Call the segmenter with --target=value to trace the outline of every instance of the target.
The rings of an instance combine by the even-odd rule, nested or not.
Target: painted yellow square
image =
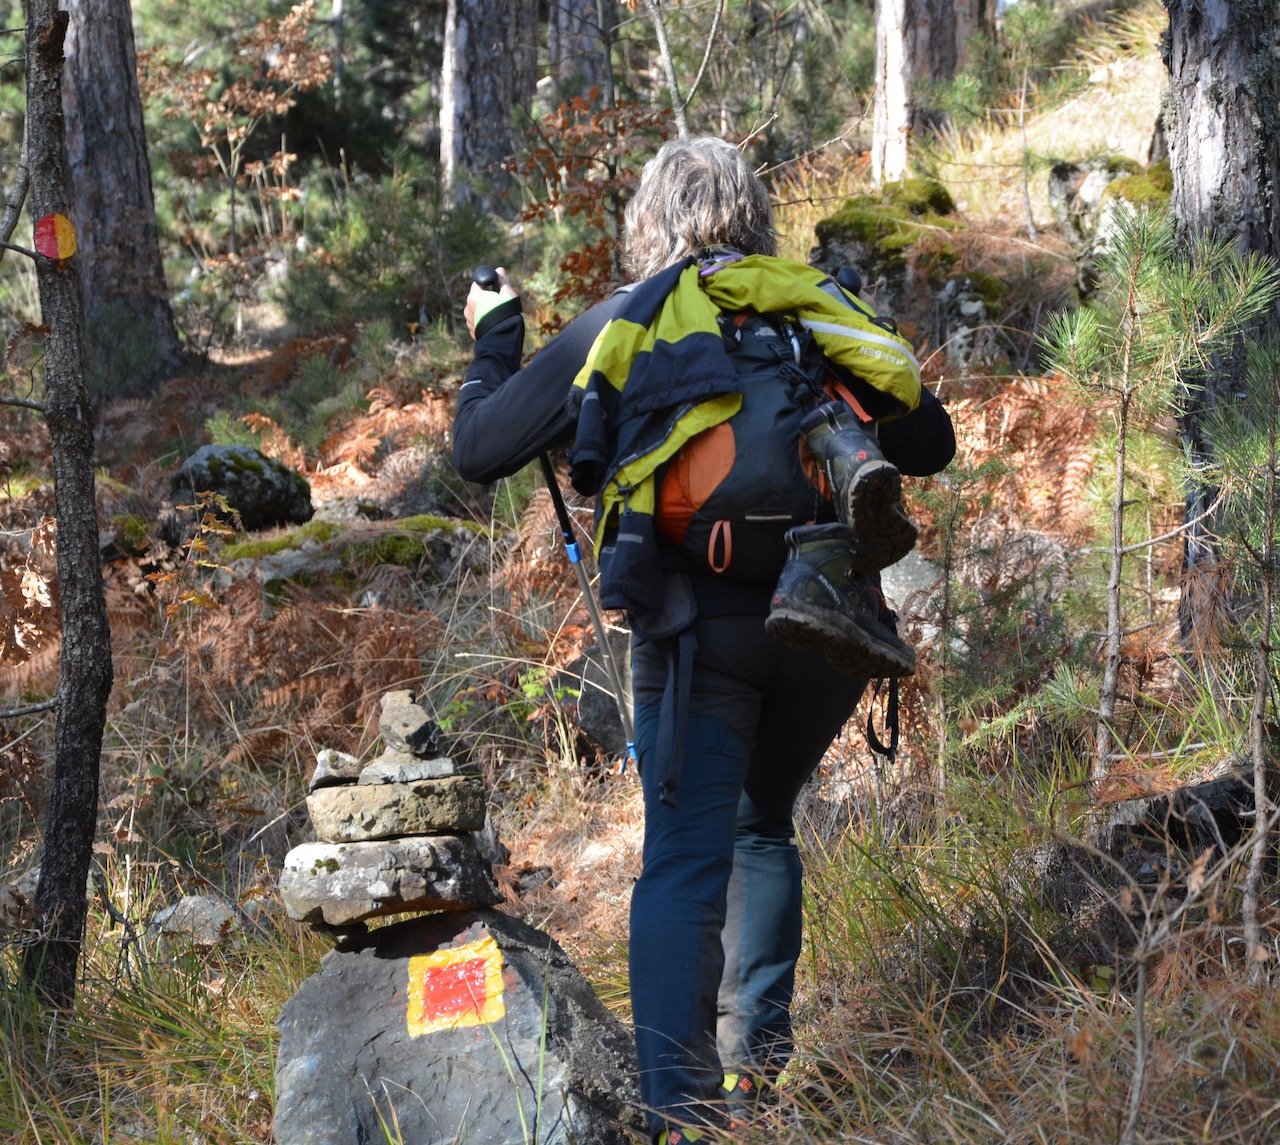
[[[450,1030],[493,1023],[505,1015],[502,955],[491,936],[464,945],[410,958],[407,1027],[410,1036],[419,1036],[443,1030]]]

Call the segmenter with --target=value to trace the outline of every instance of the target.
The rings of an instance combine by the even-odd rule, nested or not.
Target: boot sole
[[[906,516],[901,503],[901,477],[898,469],[886,460],[868,461],[861,467],[850,482],[845,507],[845,522],[854,530],[855,539],[850,565],[856,573],[876,572],[897,562],[907,555],[915,545],[918,534],[916,528]]]
[[[900,677],[913,674],[915,666],[915,650],[904,643],[900,648],[880,640],[842,615],[831,613],[820,615],[807,611],[775,606],[766,618],[765,627],[767,633],[785,644],[819,652],[842,674],[867,679]]]

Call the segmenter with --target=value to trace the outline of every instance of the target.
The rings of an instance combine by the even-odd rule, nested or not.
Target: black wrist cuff
[[[487,333],[506,320],[522,315],[522,309],[521,298],[517,296],[506,300],[489,310],[476,325],[475,336],[477,341]]]

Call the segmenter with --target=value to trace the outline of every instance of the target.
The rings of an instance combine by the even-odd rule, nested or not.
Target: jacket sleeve
[[[881,447],[886,457],[905,475],[921,477],[936,474],[946,467],[954,457],[957,445],[950,417],[940,400],[927,388],[922,390],[920,404],[912,413],[880,424],[878,431]]]
[[[495,321],[478,328],[475,356],[465,376],[456,407],[453,434],[453,463],[459,475],[472,482],[487,483],[513,474],[544,451],[569,441],[576,419],[576,405],[571,396],[571,383],[585,361],[595,337],[617,307],[616,295],[578,316],[524,367],[519,366],[524,338],[524,319],[518,312],[494,313]]]

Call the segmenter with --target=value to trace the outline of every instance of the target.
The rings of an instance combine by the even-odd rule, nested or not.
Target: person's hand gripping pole
[[[623,762],[624,771],[628,761],[637,761],[632,721],[620,671],[606,632],[574,532],[573,525],[549,456],[544,452],[538,458],[553,502],[567,556],[576,573],[583,599],[588,611],[614,692],[626,744],[626,756]],[[481,265],[473,273],[473,286],[468,296],[465,313],[469,329],[474,333],[475,325],[493,303],[482,295],[498,291],[503,297],[515,297],[515,292],[500,269]]]

